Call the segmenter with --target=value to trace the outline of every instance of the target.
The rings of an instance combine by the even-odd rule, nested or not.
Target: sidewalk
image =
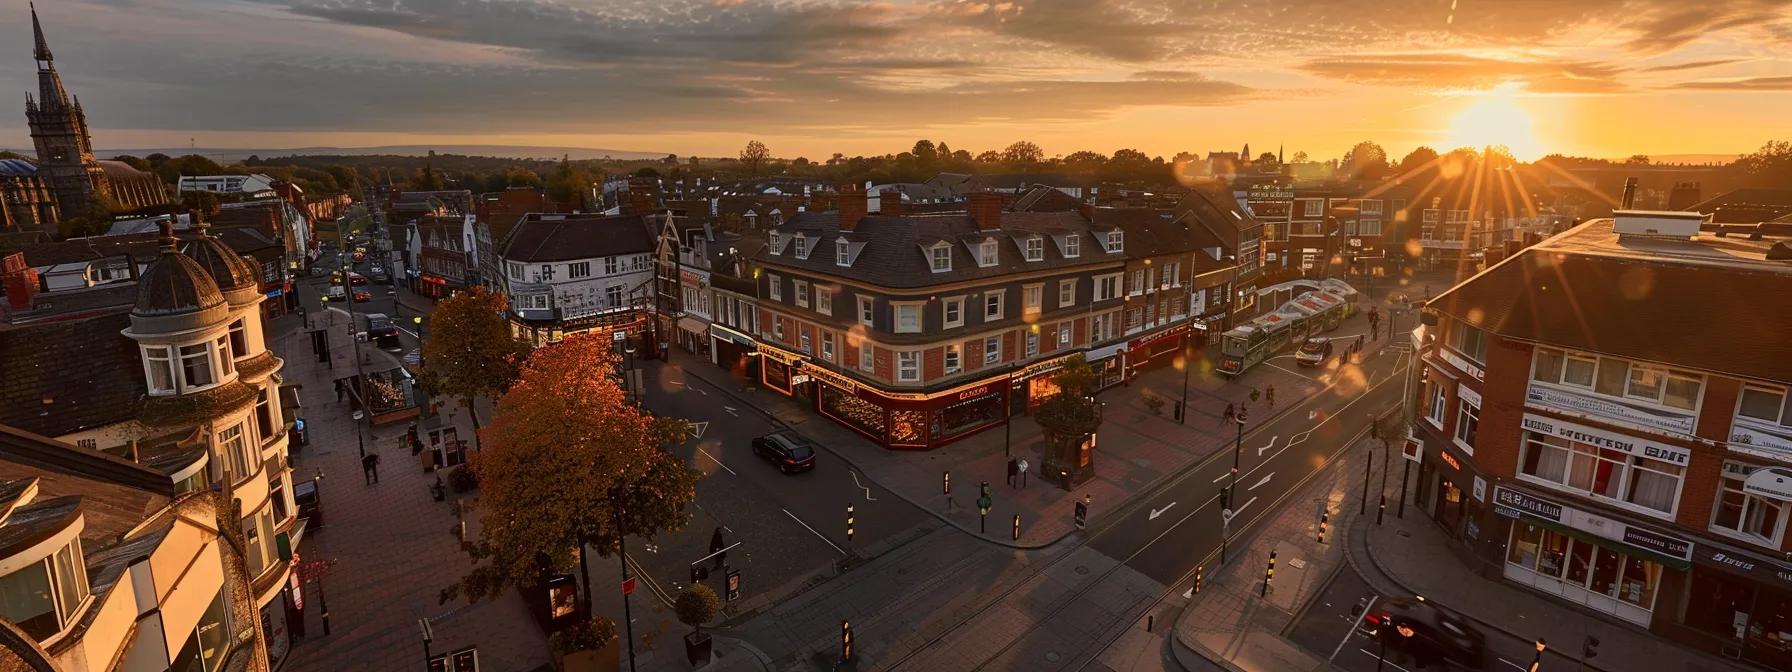
[[[1371,585],[1388,594],[1424,595],[1488,627],[1527,640],[1545,635],[1553,644],[1551,650],[1573,659],[1579,651],[1578,645],[1588,634],[1602,641],[1598,658],[1586,663],[1587,669],[1616,671],[1653,670],[1667,672],[1759,669],[1737,664],[1669,642],[1643,629],[1619,623],[1567,603],[1506,582],[1497,576],[1485,577],[1477,573],[1440,528],[1410,504],[1404,521],[1390,514],[1382,526],[1363,524],[1350,531],[1350,558]]]
[[[1174,625],[1173,652],[1179,663],[1189,670],[1225,670],[1237,672],[1288,672],[1326,669],[1327,661],[1280,636],[1345,561],[1342,533],[1357,520],[1363,477],[1360,470],[1349,468],[1370,444],[1381,450],[1377,440],[1364,438],[1319,471],[1306,487],[1293,491],[1284,503],[1270,503],[1275,516],[1231,544],[1229,563],[1222,567],[1207,566],[1202,592],[1192,597]],[[1329,517],[1326,544],[1317,543],[1317,507],[1310,502],[1323,498]],[[1266,597],[1261,592],[1271,550],[1277,553],[1274,577]]]
[[[1172,409],[1183,390],[1183,372],[1172,366],[1150,370],[1126,384],[1102,392],[1097,398],[1106,405],[1101,439],[1095,453],[1095,478],[1070,493],[1038,478],[1044,440],[1041,428],[1031,415],[1015,416],[1010,429],[998,426],[943,447],[925,451],[890,450],[815,411],[807,401],[760,388],[750,390],[724,370],[686,352],[674,350],[672,365],[810,438],[838,458],[916,506],[965,531],[995,543],[1018,548],[1043,548],[1074,532],[1073,505],[1086,494],[1092,497],[1091,524],[1125,508],[1134,497],[1204,458],[1233,444],[1236,426],[1222,418],[1227,404],[1249,405],[1251,427],[1266,422],[1329,385],[1329,374],[1323,369],[1311,370],[1316,379],[1283,368],[1291,359],[1261,364],[1235,380],[1224,378],[1198,362],[1188,378],[1189,402],[1186,425],[1175,422]],[[1035,466],[1024,489],[1006,484],[1006,464],[1011,453]],[[980,533],[976,501],[979,482],[991,484],[993,502],[986,533]],[[1339,337],[1369,330],[1361,312],[1328,336]],[[1273,408],[1264,400],[1249,402],[1251,391],[1275,389],[1277,402]],[[1151,412],[1143,397],[1146,390],[1167,401],[1159,415]],[[1364,355],[1375,354],[1390,343],[1385,337],[1365,343]],[[953,490],[950,503],[942,491],[943,476],[950,472]],[[1021,515],[1021,539],[1011,538],[1012,518]]]

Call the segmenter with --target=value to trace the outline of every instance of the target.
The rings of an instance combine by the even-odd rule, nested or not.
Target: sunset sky
[[[1397,158],[1416,145],[1509,144],[1521,159],[1549,152],[1608,157],[1636,154],[1743,153],[1792,134],[1792,0],[1048,0],[907,2],[706,0],[42,0],[37,4],[60,72],[89,114],[97,146],[295,147],[406,144],[528,144],[729,156],[755,137],[784,157],[896,152],[923,136],[976,152],[1029,138],[1053,154],[1135,147],[1152,154],[1286,147],[1333,159],[1358,140],[1376,139]],[[0,147],[28,148],[23,97],[36,88],[26,0],[0,0],[0,78],[12,111],[0,116]]]

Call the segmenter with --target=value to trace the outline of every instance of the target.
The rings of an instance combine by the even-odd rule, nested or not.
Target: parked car
[[[752,440],[752,454],[769,461],[786,474],[812,470],[815,465],[815,451],[813,445],[807,440],[791,432],[779,431]]]
[[[354,302],[362,303],[371,301],[372,296],[368,290],[356,288],[353,293]]]
[[[1386,638],[1390,648],[1399,648],[1420,661],[1441,660],[1472,670],[1482,669],[1486,648],[1484,635],[1461,617],[1422,600],[1414,602],[1394,599],[1376,603],[1374,610],[1364,616],[1364,625],[1373,629],[1377,638]],[[1403,626],[1414,632],[1410,639],[1397,632]]]
[[[325,291],[325,297],[331,301],[346,301],[346,294],[344,289],[339,285],[333,285]]]
[[[1329,339],[1317,337],[1309,337],[1296,351],[1294,357],[1297,365],[1305,367],[1315,367],[1321,365],[1333,355],[1333,345]]]

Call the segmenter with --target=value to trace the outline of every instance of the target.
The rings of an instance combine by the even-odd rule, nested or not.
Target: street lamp
[[[1529,672],[1538,672],[1542,653],[1547,649],[1547,644],[1544,638],[1539,637],[1534,642],[1536,652],[1532,663],[1529,668]]]

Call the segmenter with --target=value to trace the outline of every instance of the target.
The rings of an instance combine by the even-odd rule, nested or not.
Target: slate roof
[[[1036,185],[1021,193],[1010,208],[1015,211],[1062,211],[1078,209],[1082,204],[1079,200],[1053,187],[1042,185]]]
[[[1757,379],[1792,383],[1792,319],[1792,263],[1763,261],[1764,252],[1775,240],[1751,241],[1735,236],[1719,239],[1704,234],[1696,241],[1619,240],[1611,233],[1612,219],[1593,220],[1507,259],[1434,298],[1427,306],[1451,317],[1504,337]]]
[[[6,362],[6,375],[0,377],[0,423],[45,436],[60,436],[133,418],[145,385],[143,369],[135,343],[120,333],[130,325],[128,314],[119,312],[87,319],[52,321],[24,326],[0,327],[0,362]]]
[[[569,261],[630,254],[652,253],[656,247],[657,233],[648,216],[634,215],[603,216],[591,215],[547,215],[531,213],[518,222],[501,246],[500,257],[507,261],[528,262]]]
[[[36,174],[36,166],[28,161],[20,159],[0,159],[0,176],[30,176]]]
[[[885,287],[901,289],[918,288],[1039,270],[1065,268],[1125,260],[1124,253],[1107,253],[1090,231],[1111,228],[1091,225],[1079,212],[1003,213],[1001,231],[981,231],[967,213],[901,216],[866,215],[851,232],[840,232],[837,212],[800,212],[777,229],[785,239],[783,253],[774,256],[768,248],[754,255],[761,264],[799,269],[816,274],[848,277]],[[1016,240],[1030,234],[1082,236],[1078,258],[1063,258],[1059,245],[1048,239],[1042,261],[1027,262]],[[979,241],[992,236],[998,240],[998,264],[980,268],[965,241]],[[949,242],[952,258],[951,271],[934,273],[924,248],[941,241]],[[851,242],[865,244],[850,268],[836,266],[835,241],[843,235]],[[816,242],[808,259],[798,259],[790,240],[798,233]]]
[[[1097,218],[1107,224],[1118,225],[1124,232],[1124,246],[1128,257],[1136,258],[1183,255],[1213,247],[1223,247],[1215,236],[1192,217],[1177,217],[1173,213],[1148,209],[1116,209],[1104,217],[1098,209]],[[1222,261],[1215,260],[1203,253],[1197,258],[1205,263],[1193,269],[1196,274],[1230,266]]]
[[[145,269],[138,281],[138,295],[133,313],[140,315],[162,315],[192,312],[215,306],[223,302],[222,292],[209,271],[194,258],[177,252],[166,251]]]
[[[199,230],[202,235],[183,242],[181,249],[184,255],[193,259],[202,267],[223,291],[258,286],[259,272],[255,265],[245,259],[242,254],[234,250],[220,238],[209,235],[209,229],[202,221]],[[146,271],[146,277],[152,275],[153,271]]]

